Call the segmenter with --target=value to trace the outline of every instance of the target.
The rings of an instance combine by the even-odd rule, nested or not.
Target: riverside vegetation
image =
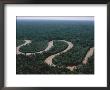
[[[16,73],[19,74],[94,74],[94,55],[91,56],[88,60],[87,64],[82,63],[86,55],[90,48],[94,47],[94,22],[92,21],[87,21],[63,20],[17,20],[16,34],[16,47],[26,42],[23,40],[31,40],[31,43],[24,45],[18,50],[23,53],[25,54],[16,54]],[[61,41],[58,40],[64,40],[72,43],[73,45],[73,47],[69,50],[66,52],[56,56],[52,59],[52,63],[56,66],[48,65],[46,62],[45,64],[45,59],[52,55],[59,53],[66,49],[68,46],[69,45],[65,42]],[[53,41],[53,45],[49,50],[45,51],[46,47],[48,47],[48,42],[51,42],[49,41]],[[73,66],[77,67],[73,70],[68,69],[67,67],[73,67]],[[33,53],[35,54],[26,55],[26,53]],[[42,53],[38,53],[36,52],[41,52],[39,51],[43,51]]]

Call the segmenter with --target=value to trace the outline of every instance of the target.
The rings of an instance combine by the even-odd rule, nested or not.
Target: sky
[[[94,17],[92,16],[72,16],[68,17],[70,16],[66,17],[68,16],[64,17],[66,16],[58,17],[60,16],[56,17],[53,16],[51,17],[46,16],[48,17],[41,16],[43,17],[35,16],[17,16],[17,19],[24,20],[86,20],[93,21],[94,19]]]

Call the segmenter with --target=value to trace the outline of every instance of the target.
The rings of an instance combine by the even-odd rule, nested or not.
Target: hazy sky
[[[31,16],[33,17],[28,17],[22,16],[24,17],[20,16],[17,16],[17,19],[24,20],[24,19],[27,20],[92,20],[93,22],[94,18],[95,17],[90,16],[86,16],[80,17],[82,16],[77,17],[73,16],[74,17],[63,17],[65,16],[61,17],[39,17]]]

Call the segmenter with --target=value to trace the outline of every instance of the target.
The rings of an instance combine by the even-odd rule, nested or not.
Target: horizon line
[[[19,20],[83,20],[90,21],[94,21],[94,17],[91,16],[87,17],[83,17],[85,16],[81,17],[82,16],[76,17],[77,16],[71,17],[27,17],[21,16],[17,16],[16,19]]]
[[[51,21],[51,20],[56,21],[54,20],[59,21],[57,20],[62,21],[66,21],[66,20],[62,20],[58,19],[59,20],[53,19],[49,20],[47,19],[16,19],[19,20],[40,20],[44,21],[42,20],[47,21]],[[95,21],[93,20],[67,20],[68,21]]]

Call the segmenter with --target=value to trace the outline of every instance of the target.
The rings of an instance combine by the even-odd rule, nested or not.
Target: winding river
[[[49,50],[53,47],[53,41],[49,41],[51,42],[48,42],[48,45],[46,49],[38,52],[32,53],[26,53],[27,56],[33,54],[38,53],[42,53]],[[17,49],[16,53],[17,51],[17,54],[25,54],[21,52],[20,53],[20,49],[21,47],[31,43],[33,41],[29,40],[25,40],[25,41],[26,42],[21,45],[17,47],[16,51]]]
[[[89,59],[93,54],[94,52],[94,47],[93,47],[89,49],[87,53],[82,62],[82,64],[87,64]],[[73,70],[77,69],[77,66],[74,65],[72,66],[65,67],[71,71],[75,71]]]
[[[20,45],[16,48],[16,53],[19,54],[25,54],[21,52],[20,53],[20,49],[21,47],[31,43],[31,40],[23,40],[26,42]]]
[[[64,50],[56,54],[50,56],[45,59],[44,62],[45,63],[51,66],[54,66],[55,68],[56,65],[52,63],[53,58],[59,55],[61,55],[61,54],[66,52],[72,48],[73,48],[73,44],[71,42],[64,40],[56,40],[59,41],[64,42],[68,44],[68,47]],[[94,49],[93,47],[91,48],[90,49],[87,53],[85,57],[82,62],[83,64],[87,64],[88,60],[88,58],[89,58],[93,55]],[[26,53],[26,55],[29,55],[37,53],[43,53],[45,51],[49,51],[53,46],[53,40],[49,42],[48,41],[48,45],[46,49],[38,52],[32,53]],[[21,47],[31,43],[33,41],[29,40],[25,40],[25,44],[24,42],[23,44],[18,46],[16,50],[18,51],[16,51],[18,55],[19,54],[25,54],[21,52],[20,53],[20,49]],[[70,70],[70,71],[74,71],[75,68],[76,70],[77,66],[67,66],[66,68]]]
[[[73,46],[74,45],[70,42],[65,40],[59,40],[57,41],[62,41],[68,44],[68,47],[63,51],[56,54],[52,55],[47,58],[46,58],[44,62],[49,65],[52,66],[57,66],[52,63],[52,59],[56,56],[66,52],[72,48]]]

